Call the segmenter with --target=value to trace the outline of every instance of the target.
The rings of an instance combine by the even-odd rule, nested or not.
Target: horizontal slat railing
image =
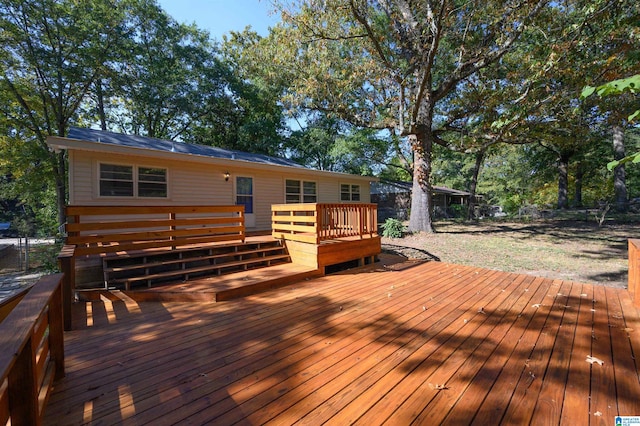
[[[274,238],[278,238],[310,243],[318,244],[322,241],[348,237],[377,236],[377,204],[343,204],[309,203],[307,204],[290,204],[272,205],[272,234]]]
[[[214,242],[239,240],[244,241],[245,237],[244,214],[244,206],[156,206],[152,207],[74,206],[67,207],[67,244],[75,246],[75,255],[83,255],[176,246]]]
[[[38,425],[42,423],[43,412],[54,382],[65,376],[62,307],[62,273],[42,277],[19,302],[0,325],[0,411],[0,424],[23,425]]]
[[[64,329],[71,330],[71,307],[75,291],[75,258],[79,256],[162,248],[170,248],[230,241],[246,241],[244,206],[240,205],[220,206],[70,206],[66,207],[67,223],[65,229],[67,233],[66,243],[58,257],[60,268],[64,275],[63,295]]]

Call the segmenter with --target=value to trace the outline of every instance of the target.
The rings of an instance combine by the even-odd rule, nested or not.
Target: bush
[[[402,238],[405,232],[405,228],[403,224],[400,220],[393,218],[389,218],[380,226],[384,229],[382,235],[387,238]]]

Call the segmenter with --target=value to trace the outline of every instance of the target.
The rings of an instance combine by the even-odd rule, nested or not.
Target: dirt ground
[[[640,223],[608,223],[601,227],[593,222],[558,220],[547,220],[525,223],[492,221],[468,223],[436,222],[436,234],[412,234],[399,239],[383,238],[383,250],[402,254],[410,258],[428,259],[559,279],[588,283],[596,283],[622,288],[627,287],[628,263],[627,239],[640,236]]]

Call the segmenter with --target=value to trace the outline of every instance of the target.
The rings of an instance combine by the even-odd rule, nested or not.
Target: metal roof
[[[67,137],[73,139],[120,146],[133,148],[144,149],[224,159],[228,159],[256,163],[304,168],[305,167],[291,160],[271,156],[224,149],[216,147],[172,141],[134,135],[128,135],[93,129],[71,127]]]

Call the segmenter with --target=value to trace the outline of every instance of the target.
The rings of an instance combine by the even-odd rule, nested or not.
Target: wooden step
[[[218,264],[187,268],[142,275],[138,276],[110,280],[108,284],[125,284],[125,288],[129,290],[132,283],[143,281],[148,281],[166,278],[182,276],[186,281],[190,274],[206,272],[216,272],[220,273],[221,269],[239,266],[243,266],[247,268],[250,266],[265,263],[269,264],[274,261],[284,261],[290,258],[288,254],[278,254],[280,255],[265,256],[231,262],[227,262]]]
[[[127,296],[139,302],[144,301],[186,302],[200,301],[218,302],[247,296],[297,283],[305,282],[309,279],[322,276],[321,270],[314,268],[286,263],[268,267],[233,273],[220,276],[192,279],[187,282],[180,282],[168,283],[150,288],[139,288],[123,291]]]
[[[208,250],[254,246],[259,246],[272,245],[274,248],[283,246],[278,240],[265,240],[263,241],[252,241],[223,243],[201,244],[197,244],[185,246],[179,246],[175,248],[164,248],[137,250],[126,252],[113,252],[102,254],[103,259],[108,261],[128,259],[133,259],[143,257],[167,255],[177,253],[183,253],[201,250]]]
[[[237,251],[225,253],[177,259],[169,260],[157,261],[127,265],[108,267],[109,266],[104,267],[104,273],[122,272],[159,267],[167,265],[187,263],[227,258],[231,257],[248,255],[253,254],[257,254],[275,251],[284,251],[283,247],[278,246],[276,247],[262,248],[253,250]],[[105,265],[109,262],[105,258]],[[111,262],[117,259],[110,259]],[[150,256],[154,258],[158,256]]]

